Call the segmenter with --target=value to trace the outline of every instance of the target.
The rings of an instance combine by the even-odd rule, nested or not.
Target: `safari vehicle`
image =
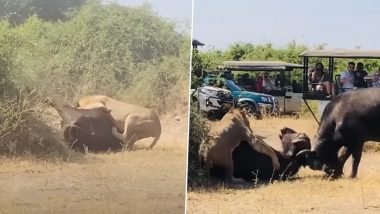
[[[230,91],[234,99],[234,105],[245,110],[248,114],[254,116],[258,119],[262,118],[263,114],[278,114],[278,99],[270,95],[261,93],[253,92],[247,90],[236,82],[233,77],[232,71],[225,68],[220,68],[222,69],[219,74],[215,79],[214,82],[210,81],[210,75],[204,77],[203,81],[205,85],[207,84],[214,83],[219,87],[224,88]]]
[[[236,106],[245,109],[250,115],[254,115],[257,119],[261,119],[264,114],[278,114],[278,102],[277,98],[270,95],[248,91],[231,79],[226,79],[225,84],[227,89],[231,91],[233,96],[235,100]]]
[[[306,104],[310,111],[313,115],[315,120],[319,123],[318,119],[316,117],[309,106],[307,100],[320,100],[319,111],[320,115],[321,115],[325,107],[330,100],[323,91],[317,91],[311,90],[311,84],[308,80],[308,74],[309,62],[311,58],[315,58],[328,59],[328,67],[327,71],[325,75],[329,75],[329,78],[333,80],[336,88],[336,93],[342,93],[342,88],[340,82],[340,74],[337,74],[335,70],[336,59],[374,59],[380,60],[380,50],[361,50],[359,49],[355,50],[333,49],[329,49],[325,50],[307,50],[300,54],[301,57],[303,57],[304,68],[303,75],[303,98]],[[374,86],[371,81],[371,78],[366,78],[368,86],[370,87]],[[350,93],[349,92],[344,93]]]
[[[213,117],[217,119],[221,119],[224,115],[233,105],[234,100],[232,95],[229,90],[218,87],[214,87],[214,83],[218,77],[217,75],[211,72],[204,71],[204,77],[202,81],[202,85],[201,85],[195,89],[191,89],[191,97],[195,102],[199,110],[205,113],[209,118]]]
[[[267,94],[263,95],[259,93],[253,91],[248,93],[267,98],[273,100],[273,112],[277,111],[277,113],[284,114],[295,114],[297,117],[301,109],[302,101],[302,91],[300,87],[297,87],[295,81],[292,81],[292,73],[294,69],[298,69],[302,72],[303,65],[297,64],[288,63],[280,61],[226,61],[223,68],[229,71],[238,71],[255,72],[256,74],[261,76],[263,72],[271,74],[278,73],[279,77],[278,83],[279,87],[271,91]]]
[[[216,72],[206,72],[203,78],[203,84],[195,90],[192,91],[192,97],[198,101],[198,108],[209,115],[214,115],[218,118],[220,118],[233,106],[244,109],[249,115],[254,116],[258,119],[262,118],[263,113],[278,113],[278,102],[276,98],[267,94],[257,93],[248,91],[243,87],[234,81],[232,73],[224,70]]]
[[[197,101],[197,106],[201,111],[206,113],[208,117],[214,117],[217,119],[221,119],[224,115],[233,105],[233,97],[230,91],[225,89],[211,86],[203,85],[192,91],[192,98]]]

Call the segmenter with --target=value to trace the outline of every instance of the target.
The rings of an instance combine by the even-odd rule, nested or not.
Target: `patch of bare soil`
[[[164,116],[162,118],[162,136],[153,150],[148,151],[144,150],[154,139],[139,140],[135,145],[139,148],[135,151],[106,154],[89,154],[83,155],[75,153],[71,155],[68,161],[43,161],[25,157],[12,159],[4,158],[0,159],[0,213],[183,213],[185,205],[186,159],[188,121],[186,116]]]
[[[350,179],[346,177],[341,179],[332,181],[323,176],[323,172],[317,171],[313,171],[307,168],[302,168],[299,173],[297,179],[280,182],[247,185],[232,187],[219,186],[211,189],[198,189],[188,193],[187,208],[187,213],[289,213],[380,213],[380,153],[374,152],[364,152],[360,165],[357,179]],[[299,132],[305,132],[312,140],[317,131],[317,124],[313,119],[271,118],[267,118],[259,121],[255,120],[250,122],[254,132],[258,135],[264,137],[267,142],[277,149],[281,148],[278,136],[280,129],[285,126],[292,128]],[[351,160],[349,159],[345,166],[344,172],[348,175],[351,171]]]

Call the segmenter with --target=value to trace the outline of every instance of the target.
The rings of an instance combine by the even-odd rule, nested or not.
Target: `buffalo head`
[[[279,137],[282,143],[283,149],[283,155],[293,156],[294,155],[303,150],[310,149],[311,147],[310,138],[304,133],[299,133],[287,127],[285,127],[280,130],[281,134],[280,133]]]
[[[306,149],[299,152],[298,152],[296,156],[297,162],[303,166],[307,166],[313,170],[322,170],[328,175],[334,178],[340,177],[343,174],[342,169],[339,168],[339,163],[337,159],[333,161],[329,161],[327,162],[322,160],[326,160],[315,151],[311,151],[310,149]]]

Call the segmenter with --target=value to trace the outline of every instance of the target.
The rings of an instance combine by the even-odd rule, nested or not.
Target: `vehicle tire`
[[[239,108],[245,111],[249,117],[255,116],[257,119],[261,119],[262,117],[260,118],[261,115],[260,112],[257,111],[256,105],[251,102],[244,101],[239,103]]]

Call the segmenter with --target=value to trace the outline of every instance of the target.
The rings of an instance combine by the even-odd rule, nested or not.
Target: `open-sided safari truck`
[[[263,114],[278,114],[278,102],[277,98],[268,94],[253,92],[247,90],[236,82],[232,73],[228,70],[222,69],[218,71],[208,72],[203,73],[202,85],[193,91],[192,95],[198,102],[198,106],[200,110],[212,115],[222,116],[226,111],[228,109],[224,107],[230,103],[232,98],[234,106],[245,110],[250,115],[254,116],[258,119],[262,118]]]
[[[328,65],[324,75],[328,75],[328,79],[332,80],[335,87],[336,94],[343,93],[349,93],[349,90],[344,90],[340,82],[340,78],[341,74],[337,73],[336,68],[336,63],[337,59],[351,59],[354,61],[361,59],[380,59],[380,50],[361,50],[359,49],[355,50],[333,49],[329,49],[325,50],[307,50],[300,54],[301,57],[303,57],[304,68],[303,75],[303,98],[308,107],[310,111],[313,115],[316,121],[319,122],[309,106],[307,100],[320,100],[319,113],[322,114],[324,108],[327,104],[331,98],[327,96],[327,95],[321,86],[321,90],[312,90],[315,88],[309,80],[309,68],[315,65],[309,65],[311,58],[318,58],[319,61],[328,61]],[[370,75],[365,79],[368,87],[374,87],[373,79]],[[361,90],[359,89],[352,89],[355,90]]]
[[[292,74],[296,68],[302,73],[303,65],[290,63],[279,61],[224,61],[223,69],[239,74],[234,76],[241,76],[237,78],[237,82],[248,90],[254,92],[261,92],[258,85],[263,83],[259,81],[266,75],[275,76],[275,79],[272,78],[272,83],[274,87],[269,91],[262,92],[275,97],[278,102],[278,113],[283,114],[294,114],[298,117],[302,103],[302,86],[294,78]],[[255,75],[254,79],[251,77]],[[247,76],[251,73],[250,77]]]

